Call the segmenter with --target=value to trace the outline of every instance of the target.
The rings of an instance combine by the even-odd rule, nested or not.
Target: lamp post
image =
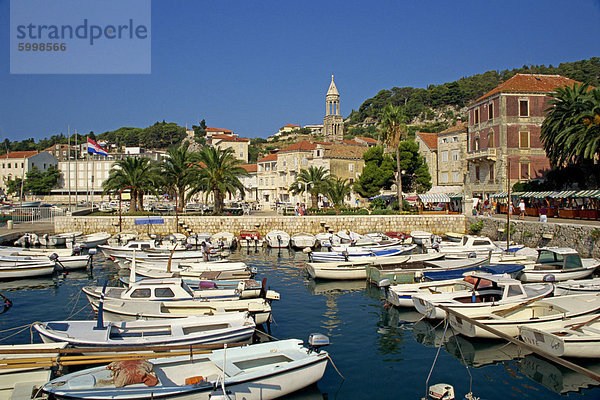
[[[122,192],[127,189],[131,189],[134,187],[132,186],[128,186],[121,188],[119,192],[119,232],[122,232],[122,207],[121,200]]]
[[[308,188],[314,185],[312,181],[308,182],[303,182],[299,181],[298,183],[298,187],[301,191],[302,187],[301,185],[304,185],[305,197],[305,204],[308,205]]]

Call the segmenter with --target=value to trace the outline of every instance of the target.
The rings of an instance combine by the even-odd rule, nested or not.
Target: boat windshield
[[[462,246],[466,246],[468,239],[469,238],[465,235],[466,236],[463,236],[461,244]]]
[[[537,262],[540,264],[549,264],[558,265],[562,266],[563,262],[563,256],[560,254],[551,251],[545,250],[541,250],[539,253]]]
[[[570,254],[565,257],[564,269],[576,269],[581,268],[583,267],[580,256],[577,254]]]
[[[184,291],[189,294],[193,297],[194,295],[193,291],[182,279],[181,284],[181,285]]]

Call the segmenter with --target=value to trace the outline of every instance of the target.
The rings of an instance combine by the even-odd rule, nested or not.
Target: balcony
[[[477,163],[477,162],[492,161],[496,161],[497,157],[497,153],[496,148],[488,148],[484,149],[481,149],[468,152],[466,157],[467,161]]]

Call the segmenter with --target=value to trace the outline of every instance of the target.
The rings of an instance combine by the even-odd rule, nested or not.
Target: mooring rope
[[[439,345],[432,365],[426,380],[425,393],[425,398],[427,398],[427,393],[429,380],[431,376],[435,366],[441,350],[442,346],[444,342],[445,341],[441,340]],[[449,321],[446,317],[443,335],[444,339],[449,325]]]
[[[29,325],[25,325],[0,331],[0,333],[11,331],[19,329],[18,331],[6,337],[1,338],[0,341],[0,342],[8,339],[15,336],[20,333],[26,330],[31,328],[32,324],[27,324]]]

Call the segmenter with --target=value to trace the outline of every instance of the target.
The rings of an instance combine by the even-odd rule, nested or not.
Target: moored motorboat
[[[33,262],[25,262],[15,261],[12,266],[6,265],[0,267],[0,280],[5,279],[15,279],[29,277],[34,277],[51,275],[54,271],[55,267],[55,262],[48,260],[47,261]]]
[[[446,317],[446,312],[437,306],[442,305],[459,311],[473,309],[468,311],[470,316],[486,315],[496,310],[500,310],[511,307],[517,304],[542,298],[550,294],[553,289],[552,284],[548,283],[523,284],[518,280],[503,276],[481,273],[471,275],[476,279],[473,290],[434,294],[422,294],[413,296],[415,308],[422,314],[431,319],[440,319]]]
[[[220,249],[231,249],[237,245],[237,241],[236,236],[229,232],[219,232],[211,236],[210,241],[213,246]]]
[[[201,354],[162,358],[149,360],[147,374],[143,375],[155,385],[147,386],[142,383],[117,388],[111,370],[118,368],[114,363],[111,369],[103,366],[79,371],[60,377],[44,385],[42,390],[56,398],[83,399],[148,399],[174,397],[181,399],[208,399],[216,386],[221,386],[239,398],[250,400],[264,400],[282,397],[315,383],[324,375],[329,355],[317,348],[328,343],[328,339],[322,335],[312,335],[306,348],[300,340],[291,339],[224,349]]]
[[[274,230],[269,232],[265,236],[265,240],[269,247],[276,248],[284,248],[289,246],[291,238],[289,234],[283,231],[279,230]]]
[[[133,255],[134,251],[138,253],[138,257],[142,257],[141,252],[163,253],[168,257],[174,249],[177,253],[186,250],[186,247],[180,244],[171,244],[161,245],[157,244],[155,240],[133,240],[120,245],[99,245],[98,248],[107,258],[113,257],[116,255]]]
[[[595,293],[600,292],[600,278],[591,278],[593,279],[569,280],[555,283],[554,294],[555,296],[559,296],[575,294],[591,293]]]
[[[538,257],[535,264],[527,266],[518,277],[524,282],[562,281],[576,279],[582,279],[592,275],[595,270],[600,266],[600,261],[592,258],[588,259],[582,259],[578,252],[572,248],[548,247],[538,249]]]
[[[573,323],[577,323],[582,318],[592,319],[589,315],[600,311],[600,296],[587,294],[575,295],[546,298],[523,304],[517,304],[507,309],[494,311],[487,315],[471,316],[469,309],[459,310],[466,316],[486,326],[509,336],[515,337],[519,335],[519,327],[533,327],[539,329],[552,329],[562,326],[566,319],[573,319]],[[460,334],[470,337],[498,339],[498,336],[461,317],[450,313],[449,320],[451,325]]]
[[[424,245],[431,244],[431,238],[433,235],[432,233],[424,231],[415,230],[410,232],[410,236],[412,237],[414,243],[418,244],[419,245]]]
[[[291,236],[291,239],[290,239],[292,247],[299,249],[310,248],[315,247],[316,243],[315,235],[303,232],[301,233],[297,233]]]
[[[32,325],[45,343],[66,342],[71,346],[79,349],[94,347],[110,347],[116,350],[127,347],[155,346],[154,351],[160,351],[160,346],[181,345],[188,345],[235,342],[248,340],[254,332],[255,324],[251,317],[246,313],[230,313],[201,316],[193,316],[185,318],[160,321],[145,321],[147,320],[98,323],[94,320],[37,322]]]
[[[82,235],[83,233],[79,231],[75,232],[71,232],[63,233],[52,235],[45,234],[39,237],[39,244],[43,246],[65,246],[67,241],[72,242],[78,237]]]
[[[90,234],[77,237],[74,242],[67,242],[66,245],[68,248],[78,246],[84,248],[91,248],[106,244],[108,240],[112,235],[106,232],[99,232]]]
[[[378,250],[360,249],[354,249],[351,251],[331,251],[309,252],[308,255],[310,261],[315,263],[320,262],[335,262],[354,261],[376,257],[391,257],[409,254],[417,245],[402,245],[395,248]]]
[[[242,230],[239,235],[238,242],[241,247],[262,247],[263,243],[263,240],[260,234],[257,230]]]

